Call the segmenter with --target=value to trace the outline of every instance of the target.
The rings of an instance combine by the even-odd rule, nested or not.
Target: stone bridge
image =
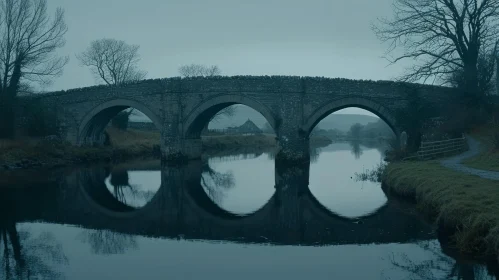
[[[64,177],[60,184],[55,184],[51,187],[33,187],[28,189],[12,188],[9,192],[3,191],[0,200],[1,211],[8,215],[9,219],[18,223],[34,221],[74,225],[99,230],[107,230],[132,235],[150,236],[160,238],[180,238],[198,240],[223,240],[232,242],[259,243],[282,245],[296,244],[314,246],[336,244],[357,244],[407,242],[434,238],[433,229],[414,214],[413,205],[406,205],[391,199],[375,212],[359,218],[351,219],[342,217],[332,212],[320,204],[310,192],[308,188],[309,172],[309,163],[300,166],[286,167],[276,165],[275,184],[275,193],[263,207],[253,213],[244,216],[232,214],[221,208],[210,199],[200,184],[204,164],[200,161],[193,161],[182,167],[162,166],[161,171],[161,187],[149,203],[140,208],[133,208],[117,200],[107,189],[104,180],[110,173],[105,167],[78,170]]]
[[[165,159],[174,159],[179,157],[191,159],[199,158],[201,154],[200,132],[211,117],[225,107],[236,104],[246,105],[261,113],[273,128],[276,133],[279,147],[284,158],[300,158],[307,156],[309,135],[315,125],[332,112],[348,107],[356,107],[368,110],[383,119],[393,130],[397,136],[401,131],[395,119],[396,111],[407,106],[407,93],[417,90],[420,95],[438,108],[449,102],[453,89],[442,87],[386,81],[372,81],[303,77],[271,76],[236,76],[229,77],[191,78],[185,79],[173,78],[142,81],[117,87],[99,86],[49,93],[34,97],[57,114],[61,127],[61,136],[76,145],[97,144],[102,141],[102,133],[109,120],[120,111],[127,108],[136,108],[149,117],[161,133],[161,149]]]

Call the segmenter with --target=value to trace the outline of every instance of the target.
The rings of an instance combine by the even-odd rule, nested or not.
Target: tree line
[[[351,126],[348,131],[342,131],[338,129],[323,129],[317,126],[311,131],[311,136],[325,136],[334,139],[340,138],[341,139],[346,138],[354,140],[369,139],[389,139],[394,137],[394,134],[392,130],[383,120],[379,119],[378,121],[374,122],[370,122],[364,125],[356,123]]]

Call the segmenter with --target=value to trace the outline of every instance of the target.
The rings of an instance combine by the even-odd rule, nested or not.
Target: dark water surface
[[[379,183],[355,181],[355,173],[375,167],[383,160],[382,147],[350,143],[336,143],[318,150],[314,150],[311,163],[290,167],[276,165],[271,153],[238,154],[222,157],[213,157],[191,162],[183,168],[163,166],[157,161],[125,163],[113,166],[100,165],[46,175],[35,183],[0,188],[0,279],[495,279],[486,266],[452,258],[444,253],[432,227],[423,220],[411,205],[385,195]]]

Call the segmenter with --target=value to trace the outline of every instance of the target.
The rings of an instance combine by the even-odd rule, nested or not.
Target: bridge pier
[[[199,183],[202,171],[201,164],[198,162],[192,162],[187,165],[181,166],[167,166],[163,165],[161,168],[161,187],[153,201],[151,200],[149,207],[154,210],[162,214],[161,220],[164,225],[168,225],[175,230],[175,235],[183,234],[185,230],[184,203],[184,199],[185,193],[189,186],[195,182]]]
[[[171,137],[165,136],[167,137],[162,137],[161,145],[162,159],[169,162],[183,162],[188,160],[197,159],[201,158],[202,148],[202,142],[201,138],[193,138],[187,139],[175,136]]]
[[[275,185],[276,191],[274,199],[275,207],[273,220],[275,223],[275,234],[286,243],[302,243],[304,236],[304,231],[306,227],[303,212],[302,198],[308,187],[309,183],[309,170],[310,166],[309,162],[303,162],[299,164],[291,166],[275,161]]]
[[[202,150],[202,142],[201,138],[196,138],[192,139],[184,139],[183,142],[182,153],[189,159],[199,159],[201,158]]]
[[[183,140],[178,137],[174,136],[166,136],[162,135],[161,138],[161,147],[162,159],[168,161],[179,161],[184,160],[186,159],[183,153],[182,148],[182,141]]]
[[[280,134],[278,137],[277,146],[278,144],[278,152],[276,156],[276,162],[287,163],[289,164],[303,162],[307,162],[310,160],[309,139],[308,137],[301,135],[297,132]]]

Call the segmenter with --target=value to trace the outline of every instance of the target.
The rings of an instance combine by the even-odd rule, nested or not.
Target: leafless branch
[[[232,117],[235,115],[236,111],[236,106],[235,108],[233,104],[232,106],[230,106],[226,107],[215,114],[209,121],[210,122],[218,122],[223,117]]]
[[[393,5],[394,15],[392,19],[380,19],[378,23],[373,25],[373,29],[380,40],[389,44],[386,56],[390,63],[394,63],[404,60],[410,60],[414,63],[400,79],[405,81],[418,82],[426,82],[430,81],[441,84],[449,83],[448,76],[461,68],[465,74],[466,82],[476,88],[478,83],[477,79],[477,67],[480,55],[490,53],[499,37],[499,0],[395,0]],[[395,53],[398,48],[402,49],[402,53]]]
[[[215,65],[209,66],[198,64],[191,64],[189,65],[184,65],[179,67],[178,71],[182,77],[206,77],[219,76],[221,75],[221,71],[219,67]],[[220,118],[225,116],[230,117],[234,116],[236,109],[232,106],[228,106],[215,114],[208,122],[208,123],[212,121],[216,122],[220,120]]]
[[[178,70],[181,76],[186,77],[206,77],[217,76],[221,75],[221,71],[218,66],[212,65],[214,66],[208,66],[197,64],[192,64],[190,65],[185,65],[181,66]]]
[[[112,39],[101,39],[93,41],[89,47],[83,52],[77,55],[77,58],[83,66],[88,66],[96,77],[109,85],[119,85],[124,83],[138,81],[144,79],[147,73],[138,69],[137,65],[140,61],[140,57],[138,53],[139,45],[129,45],[123,41]]]
[[[47,0],[0,0],[0,87],[3,93],[8,89],[18,91],[21,81],[47,84],[54,77],[62,74],[62,70],[68,61],[68,57],[54,56],[54,52],[65,45],[64,35],[68,31],[64,18],[64,12],[61,8],[57,9],[53,18],[49,18],[47,11]]]

